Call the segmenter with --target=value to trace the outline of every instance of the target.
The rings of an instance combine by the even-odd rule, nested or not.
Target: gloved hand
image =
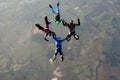
[[[46,41],[50,41],[48,39],[44,38]]]

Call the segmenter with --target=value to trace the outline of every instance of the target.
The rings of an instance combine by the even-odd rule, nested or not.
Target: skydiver
[[[47,41],[49,41],[47,38],[48,34],[50,37],[52,35],[54,39],[56,36],[55,32],[51,31],[49,28],[49,26],[51,22],[49,22],[47,16],[45,16],[45,18],[44,16],[45,22],[46,24],[44,29],[41,25],[37,24],[34,25],[38,28],[38,29],[44,31],[42,32],[46,32],[45,33],[44,39]]]
[[[62,49],[62,44],[66,39],[67,38],[63,39],[59,38],[61,37],[56,37],[54,38],[53,38],[55,42],[56,46],[55,52],[53,56],[52,61],[54,61],[55,60],[58,53],[60,54],[60,60],[62,63],[64,59]]]
[[[59,25],[61,23],[60,14],[60,10],[59,1],[57,4],[57,12],[55,12],[55,11],[51,4],[49,4],[49,6],[51,9],[51,11],[54,15],[55,19],[55,23]]]
[[[70,22],[71,23],[68,23],[64,20],[62,21],[63,25],[68,27],[69,29],[69,33],[66,38],[67,38],[67,41],[70,41],[71,40],[71,36],[75,36],[73,37],[77,40],[79,40],[79,35],[76,34],[75,29],[76,26],[80,26],[80,19],[78,17],[77,21],[78,19],[78,23],[74,23],[72,19]]]

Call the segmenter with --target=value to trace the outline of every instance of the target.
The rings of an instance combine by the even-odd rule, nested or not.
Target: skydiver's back
[[[57,38],[53,38],[56,44],[57,49],[58,48],[62,48],[62,44],[64,40],[65,42],[65,39],[61,39],[60,37],[55,37]]]

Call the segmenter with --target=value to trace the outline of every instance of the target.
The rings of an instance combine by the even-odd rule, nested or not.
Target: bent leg
[[[74,37],[76,40],[79,40],[79,35],[75,34]]]
[[[45,40],[48,41],[49,41],[47,38],[48,34],[47,32],[44,37]]]
[[[69,33],[66,38],[68,42],[71,40],[71,35]]]
[[[62,49],[59,50],[60,56],[60,60],[62,63],[64,59]]]
[[[58,49],[56,49],[52,59],[54,61],[55,60],[58,53]]]

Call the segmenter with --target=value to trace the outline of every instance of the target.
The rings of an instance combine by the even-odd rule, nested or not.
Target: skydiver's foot
[[[50,64],[53,64],[53,60],[51,59],[49,59]]]
[[[79,36],[77,35],[76,35],[73,37],[77,40],[79,40]]]
[[[35,26],[39,27],[41,25],[39,24],[35,24]]]
[[[53,5],[49,4],[49,7],[52,8],[52,6]]]
[[[60,60],[62,63],[64,59],[62,55],[60,55]]]
[[[59,6],[59,2],[58,1],[57,6]]]

